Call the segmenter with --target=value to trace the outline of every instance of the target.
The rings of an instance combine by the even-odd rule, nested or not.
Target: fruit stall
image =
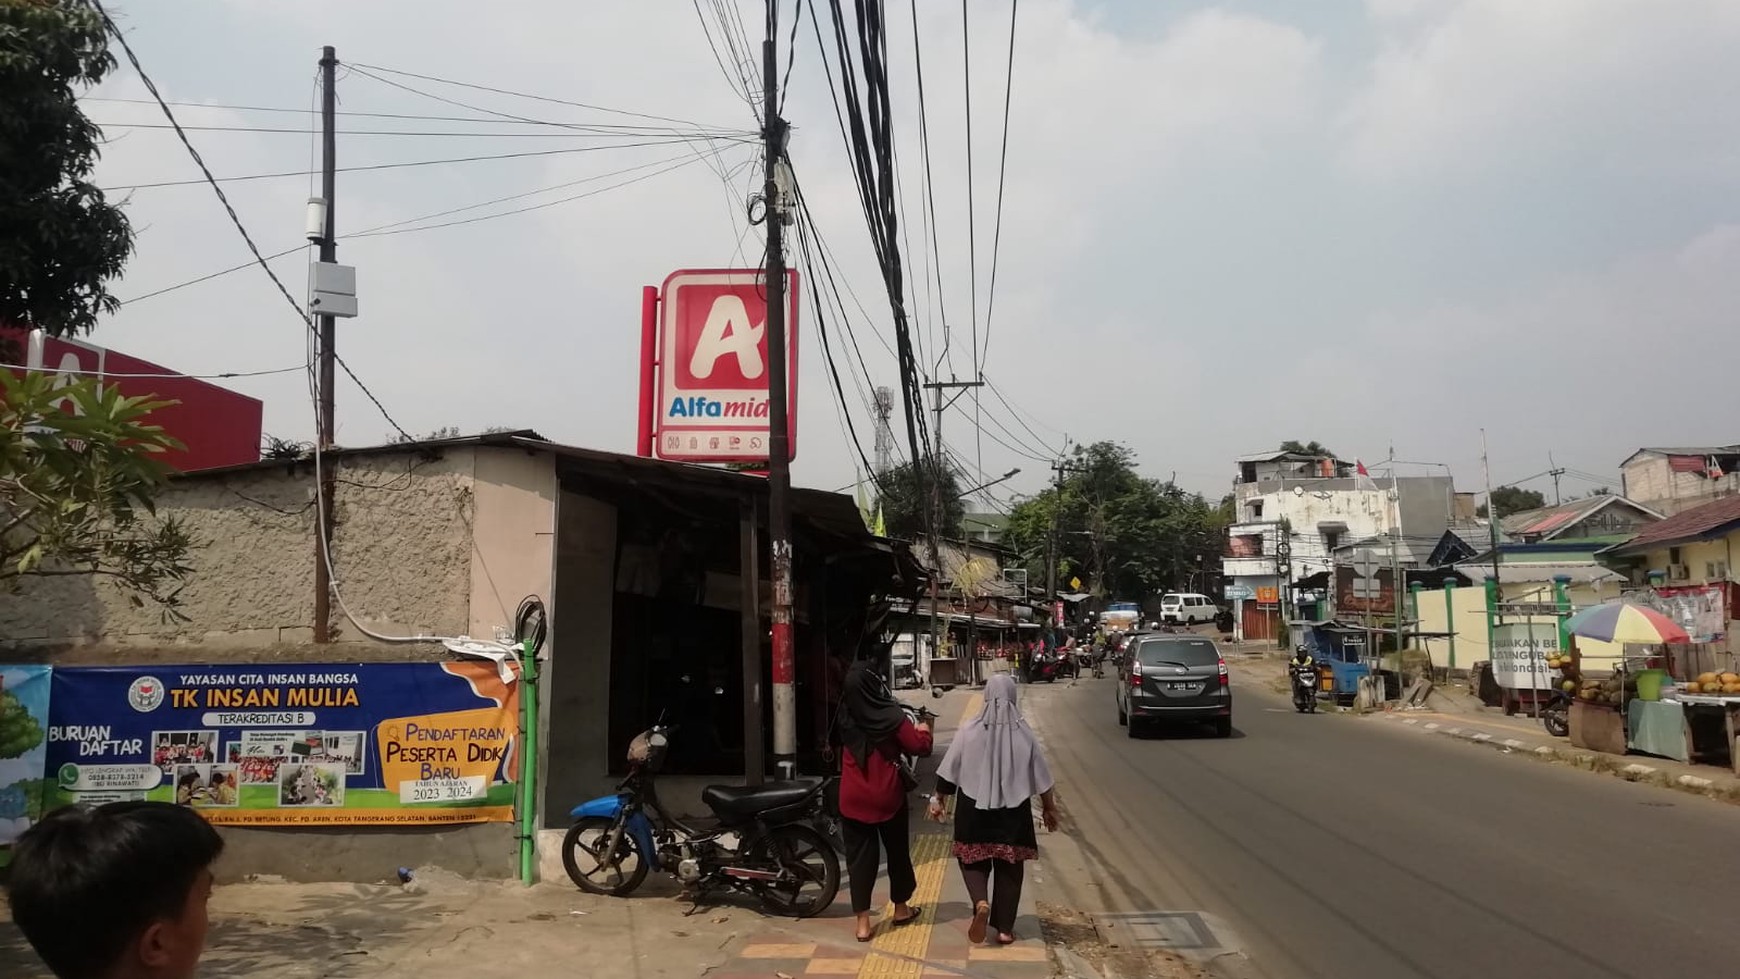
[[[1725,648],[1711,644],[1695,644],[1680,626],[1651,609],[1617,602],[1580,611],[1565,624],[1573,640],[1570,650],[1548,661],[1559,673],[1559,688],[1573,698],[1570,710],[1570,739],[1577,746],[1619,755],[1633,751],[1685,762],[1726,762],[1740,774],[1740,751],[1734,750],[1740,721],[1740,672]],[[1584,675],[1575,646],[1578,635],[1619,644],[1625,651],[1617,668],[1608,676]]]

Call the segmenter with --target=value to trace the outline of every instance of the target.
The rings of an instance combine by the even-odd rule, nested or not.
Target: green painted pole
[[[1417,624],[1420,620],[1419,597],[1424,585],[1418,581],[1409,583],[1408,587],[1409,601],[1409,615]],[[1398,615],[1398,642],[1400,642],[1400,635],[1401,617]]]
[[[1568,589],[1571,579],[1568,575],[1559,575],[1554,578],[1553,594],[1557,613],[1559,649],[1561,655],[1568,654],[1571,640],[1565,624],[1571,612],[1571,605],[1568,593]]]
[[[538,690],[538,670],[533,640],[522,641],[521,670],[521,745],[519,782],[520,860],[520,878],[528,887],[536,882],[536,843],[535,782],[537,759]]]
[[[1449,634],[1448,645],[1448,669],[1453,671],[1456,667],[1456,633],[1454,591],[1456,587],[1455,579],[1447,579],[1444,584],[1444,594],[1446,613],[1446,630]]]
[[[1493,647],[1495,619],[1498,614],[1499,590],[1499,582],[1495,576],[1487,576],[1484,585],[1485,589],[1487,634],[1489,657]]]

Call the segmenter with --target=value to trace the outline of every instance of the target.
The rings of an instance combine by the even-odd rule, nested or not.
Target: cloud
[[[1724,0],[1691,0],[1668,4],[1639,0],[1594,3],[1579,0],[1370,0],[1368,7],[1381,49],[1343,115],[1347,163],[1361,175],[1380,177],[1506,173],[1555,167],[1635,170],[1644,162],[1707,171],[1732,164],[1740,139],[1722,93],[1740,89],[1740,63],[1731,55],[1740,39],[1740,6]]]

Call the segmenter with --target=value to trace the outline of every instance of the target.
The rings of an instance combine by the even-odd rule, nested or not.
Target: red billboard
[[[94,376],[126,396],[178,401],[152,413],[149,420],[186,445],[186,450],[165,455],[164,460],[182,472],[258,462],[262,435],[262,403],[258,400],[138,358],[79,341],[46,338],[41,368],[46,372],[74,376]],[[0,334],[14,346],[15,364],[22,364],[28,347],[28,332],[17,327],[0,326]]]
[[[769,451],[769,371],[765,274],[759,270],[682,270],[670,275],[656,296],[648,296],[643,347],[642,392],[643,432],[652,435],[650,448],[661,459],[690,462],[738,462],[767,460]],[[796,329],[798,305],[796,271],[788,271],[786,329],[788,429],[793,457],[796,453],[797,356]]]

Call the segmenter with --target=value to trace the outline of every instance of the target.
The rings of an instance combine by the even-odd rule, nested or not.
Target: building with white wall
[[[1248,639],[1275,639],[1292,605],[1291,583],[1334,569],[1336,549],[1349,543],[1397,534],[1404,550],[1428,552],[1449,524],[1455,505],[1453,482],[1447,477],[1358,477],[1354,465],[1331,457],[1273,452],[1238,458],[1239,476],[1235,488],[1235,513],[1222,566],[1229,598],[1235,602],[1235,626]]]

